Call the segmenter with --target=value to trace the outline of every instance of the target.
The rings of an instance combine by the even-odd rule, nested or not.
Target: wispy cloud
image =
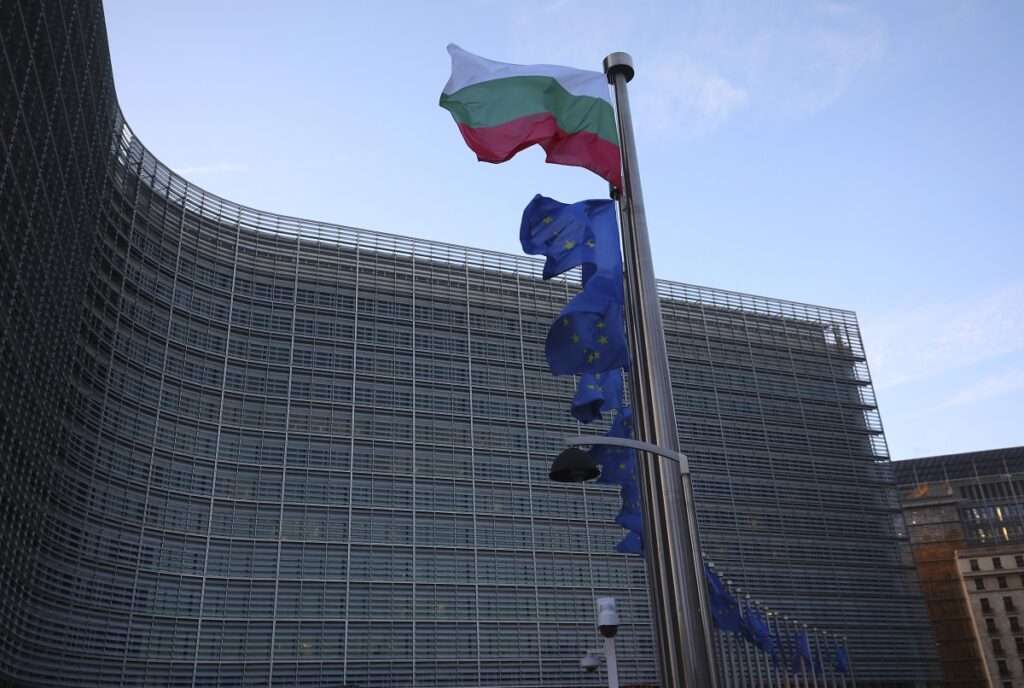
[[[1024,350],[1024,283],[1014,283],[974,297],[926,305],[862,318],[862,326],[877,388],[884,389],[936,377],[1008,354]]]
[[[648,96],[640,100],[647,107],[650,124],[660,129],[678,128],[691,133],[700,134],[719,126],[735,112],[747,104],[749,96],[746,90],[719,74],[685,56],[675,58],[655,63],[650,73],[653,82],[645,92]]]
[[[941,403],[939,409],[945,409],[974,404],[1013,393],[1024,391],[1024,368],[1016,368],[993,375],[988,376],[965,387]]]
[[[250,168],[247,164],[230,162],[220,162],[204,165],[187,166],[175,169],[175,171],[184,176],[205,176],[244,172],[248,172]]]
[[[829,107],[846,93],[859,76],[884,59],[888,29],[881,17],[861,5],[833,1],[805,4],[753,3],[740,9],[709,0],[695,0],[685,3],[635,3],[626,14],[608,0],[585,4],[569,0],[553,2],[526,2],[516,5],[509,23],[509,48],[524,61],[549,61],[597,69],[595,62],[612,49],[633,49],[640,80],[633,94],[637,109],[660,132],[702,136],[738,116],[803,117]]]

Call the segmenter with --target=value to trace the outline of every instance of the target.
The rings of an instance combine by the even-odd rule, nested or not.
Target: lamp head
[[[600,470],[597,463],[589,453],[576,447],[569,447],[561,452],[556,458],[552,464],[549,475],[551,480],[559,482],[582,482],[591,480],[600,476]]]

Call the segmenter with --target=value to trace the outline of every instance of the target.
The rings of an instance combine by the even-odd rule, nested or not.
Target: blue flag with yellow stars
[[[791,669],[795,674],[805,670],[815,674],[822,671],[821,663],[814,659],[807,632],[801,631],[794,635],[794,654]]]
[[[620,511],[615,520],[618,525],[630,531],[638,533],[642,533],[643,529],[639,489],[635,480],[629,483],[623,484],[621,491],[622,505]]]
[[[598,270],[599,264],[606,263],[610,269],[621,262],[614,202],[610,200],[585,200],[571,205],[537,194],[524,210],[521,223],[520,238],[523,250],[526,254],[547,256],[542,277],[549,279],[578,266],[583,266],[583,283]]]
[[[635,470],[636,466],[635,452],[632,448],[609,445],[598,445],[593,447],[590,453],[601,467],[601,473],[597,480],[598,483],[607,484],[625,485],[631,483],[636,484]],[[624,407],[616,413],[607,436],[628,439],[632,437],[632,413],[630,407]]]
[[[643,555],[643,545],[641,533],[630,531],[616,546],[615,548],[619,553]]]
[[[705,581],[709,595],[709,605],[713,622],[723,631],[740,634],[744,624],[738,602],[718,575],[706,562],[704,568]]]
[[[843,645],[839,645],[835,650],[833,661],[833,667],[839,674],[847,675],[850,673],[849,660],[847,648]]]
[[[602,414],[622,407],[623,399],[623,383],[622,370],[618,368],[603,372],[582,374],[578,382],[576,394],[572,406],[572,415],[584,424],[602,418]]]
[[[551,372],[556,375],[604,372],[616,368],[628,368],[629,358],[624,321],[622,275],[607,276],[599,272],[588,281],[583,288],[562,310],[559,316],[551,325],[545,344],[545,352]]]

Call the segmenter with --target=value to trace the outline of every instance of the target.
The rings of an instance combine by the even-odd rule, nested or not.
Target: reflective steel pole
[[[660,684],[664,688],[717,688],[707,602],[690,477],[685,473],[680,481],[679,466],[667,459],[651,454],[636,463],[643,503],[644,543]],[[630,385],[636,439],[676,452],[680,452],[662,320],[647,228],[627,87],[635,72],[629,54],[612,53],[604,59],[604,70],[614,90],[623,168],[623,191],[619,199],[622,223],[627,325],[632,342]]]

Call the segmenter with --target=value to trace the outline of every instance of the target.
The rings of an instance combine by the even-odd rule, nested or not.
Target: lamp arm
[[[646,442],[624,438],[593,435],[581,435],[564,438],[566,445],[571,447],[588,445],[593,446],[616,446],[630,448],[646,453],[661,456],[675,462],[679,465],[681,474],[689,474],[688,458],[684,455]]]

